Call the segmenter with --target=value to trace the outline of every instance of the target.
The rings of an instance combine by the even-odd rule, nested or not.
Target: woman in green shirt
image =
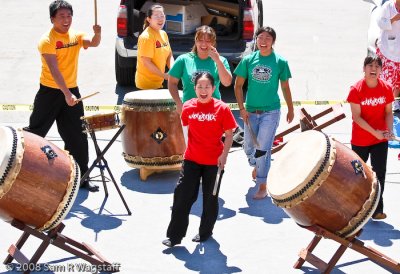
[[[219,88],[221,82],[225,86],[231,85],[232,80],[232,76],[228,62],[225,57],[220,56],[216,48],[216,32],[210,27],[205,25],[198,28],[195,35],[195,43],[191,52],[180,55],[176,60],[169,72],[168,83],[168,88],[177,106],[177,111],[181,114],[183,102],[196,97],[194,86],[194,80],[197,74],[201,72],[209,72],[214,77],[216,88],[212,96],[217,99],[221,99]],[[182,101],[179,96],[178,89],[179,80],[182,80],[183,90],[183,96]]]
[[[248,158],[249,164],[255,167],[253,173],[258,186],[258,190],[253,199],[264,199],[267,195],[267,178],[271,162],[271,150],[280,119],[280,99],[278,94],[279,82],[285,100],[288,107],[288,111],[286,119],[289,124],[292,121],[294,116],[292,99],[289,81],[291,74],[287,61],[282,57],[275,53],[272,47],[276,39],[276,33],[271,27],[261,27],[256,32],[256,38],[257,50],[243,58],[235,70],[236,77],[235,86],[235,94],[240,110],[240,115],[244,122],[244,150]],[[244,107],[243,90],[243,86],[246,79],[248,80],[248,86],[246,98],[246,104]],[[256,145],[252,138],[252,131],[253,131],[259,145]]]

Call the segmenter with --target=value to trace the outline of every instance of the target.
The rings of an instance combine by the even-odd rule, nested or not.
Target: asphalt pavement
[[[203,243],[194,243],[190,239],[197,234],[202,206],[200,198],[192,207],[187,235],[179,246],[167,248],[160,243],[164,239],[170,218],[173,193],[178,177],[178,172],[166,172],[150,175],[146,181],[141,181],[138,169],[128,167],[122,156],[121,138],[118,138],[104,156],[133,215],[128,214],[115,186],[110,182],[106,183],[109,195],[106,199],[102,182],[94,182],[100,186],[99,193],[90,193],[84,190],[80,190],[73,206],[63,222],[66,226],[62,234],[79,242],[84,242],[90,245],[100,253],[110,262],[120,265],[120,273],[300,273],[320,273],[317,269],[307,262],[300,270],[292,268],[301,249],[305,248],[314,236],[312,232],[297,225],[282,209],[275,206],[269,198],[259,201],[251,199],[256,190],[255,184],[251,179],[251,169],[248,165],[242,148],[238,147],[231,149],[221,187],[219,201],[220,205],[219,214],[212,238]],[[361,241],[397,261],[400,248],[400,221],[398,216],[400,185],[398,150],[390,148],[384,197],[387,219],[380,221],[369,221],[363,228],[363,233],[358,237]],[[83,260],[50,244],[40,260],[42,271],[32,273],[56,273],[91,272],[90,264]],[[332,273],[390,273],[390,271],[376,264],[360,253],[348,249],[339,260]],[[348,146],[349,146],[351,123],[349,107],[346,103],[343,108],[347,117],[322,130]],[[5,256],[10,245],[15,243],[22,232],[5,222],[0,222],[0,232],[2,236],[0,243],[0,255]],[[312,253],[328,262],[340,244],[328,239],[323,239]],[[104,148],[115,134],[117,129],[96,132],[100,148]],[[31,237],[22,248],[22,252],[30,259],[41,241]],[[59,147],[64,146],[54,126],[46,138]],[[310,114],[315,115],[330,106],[303,106]],[[0,265],[0,273],[17,273],[18,264],[14,263],[9,267],[15,270],[7,272],[5,265]],[[92,140],[89,140],[90,148],[90,163],[94,161],[96,155]],[[285,106],[278,133],[289,127],[284,120],[285,114]],[[19,128],[27,124],[4,121],[3,125]],[[300,131],[296,131],[284,137],[284,141],[288,141]],[[91,177],[101,174],[98,167],[91,172]],[[332,117],[328,114],[325,118],[317,119],[319,124]],[[20,112],[20,117],[28,118],[30,112]],[[299,118],[298,114],[300,107],[296,107],[296,122]],[[289,168],[281,172],[289,172]]]

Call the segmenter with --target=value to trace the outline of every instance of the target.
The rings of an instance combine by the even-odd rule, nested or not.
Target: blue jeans
[[[249,113],[249,119],[248,121],[256,137],[260,147],[257,149],[250,135],[248,124],[244,124],[244,150],[248,159],[250,166],[255,166],[257,171],[256,180],[256,184],[266,183],[267,178],[271,163],[271,150],[280,119],[280,109],[276,110],[268,111],[261,114]]]

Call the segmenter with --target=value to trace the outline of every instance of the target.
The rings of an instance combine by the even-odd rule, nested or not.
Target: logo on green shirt
[[[271,78],[272,74],[272,70],[270,67],[262,65],[256,65],[253,69],[251,73],[254,80],[260,82],[268,82]]]

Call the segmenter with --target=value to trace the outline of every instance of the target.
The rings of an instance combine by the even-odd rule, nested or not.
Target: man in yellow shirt
[[[82,176],[88,169],[88,147],[87,134],[82,131],[82,122],[80,117],[84,115],[83,103],[77,99],[81,97],[77,84],[78,59],[81,48],[96,47],[99,45],[101,38],[101,28],[98,24],[93,26],[94,34],[91,38],[84,33],[75,31],[70,28],[72,21],[73,11],[72,6],[67,2],[62,0],[52,1],[49,7],[50,17],[53,27],[43,35],[39,43],[38,48],[41,55],[42,67],[40,79],[40,87],[35,97],[33,111],[30,117],[29,126],[23,129],[45,138],[53,123],[56,121],[59,133],[65,144],[65,150],[69,151],[79,165]],[[81,187],[85,188],[91,191],[98,191],[98,186],[91,184],[88,180],[81,183]]]

